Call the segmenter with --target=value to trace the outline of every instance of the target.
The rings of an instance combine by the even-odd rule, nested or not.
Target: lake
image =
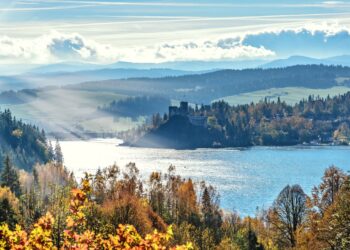
[[[165,172],[171,164],[176,166],[176,172],[184,177],[190,177],[196,181],[204,180],[217,188],[221,196],[220,203],[221,207],[226,210],[234,210],[243,215],[254,215],[257,208],[268,208],[286,184],[300,184],[306,193],[310,194],[312,187],[319,184],[325,168],[333,164],[346,171],[350,171],[350,147],[342,146],[321,146],[267,147],[254,147],[246,149],[207,149],[183,150],[139,148],[123,147],[118,145],[122,141],[115,139],[98,139],[86,141],[60,141],[64,157],[64,162],[68,169],[73,171],[77,177],[81,177],[84,171],[94,173],[97,169],[116,163],[121,167],[130,162],[135,162],[145,180],[153,170]]]

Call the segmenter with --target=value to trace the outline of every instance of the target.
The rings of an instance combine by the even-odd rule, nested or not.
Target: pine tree
[[[218,243],[220,239],[220,232],[216,229],[221,227],[222,221],[221,211],[220,211],[218,203],[218,197],[215,190],[212,186],[208,186],[204,185],[202,187],[203,193],[202,191],[201,204],[201,209],[203,217],[203,224],[208,228],[212,229],[215,233],[214,237],[217,242]]]
[[[206,226],[210,226],[210,225],[212,218],[212,210],[211,199],[209,191],[207,187],[205,187],[202,196],[202,211],[204,218],[204,222]]]
[[[33,181],[35,189],[38,189],[40,184],[39,183],[39,178],[37,169],[34,167],[33,170]]]
[[[21,195],[21,191],[19,179],[18,175],[17,170],[13,167],[9,157],[7,155],[4,161],[3,169],[1,175],[1,185],[2,187],[6,186],[9,187],[12,192],[18,197]]]
[[[18,223],[18,200],[8,187],[0,187],[0,224],[4,223],[8,224],[10,228],[14,229],[16,224]],[[0,237],[0,242],[1,240],[1,235]]]
[[[14,229],[18,221],[17,222],[17,217],[15,212],[10,203],[8,199],[4,199],[0,200],[0,223],[2,223],[4,222],[8,224],[10,228]]]
[[[105,179],[102,172],[100,168],[99,168],[96,173],[95,175],[94,182],[94,189],[96,193],[96,197],[95,201],[99,204],[101,204],[103,201],[105,197],[104,198],[106,189],[105,180]]]
[[[49,161],[53,161],[55,157],[55,155],[53,147],[51,141],[49,141],[48,148],[48,157]]]
[[[57,164],[62,165],[63,163],[63,155],[61,149],[60,143],[59,142],[57,138],[55,148],[55,160]]]

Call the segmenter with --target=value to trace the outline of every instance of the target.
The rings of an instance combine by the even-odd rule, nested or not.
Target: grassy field
[[[218,99],[219,100],[223,100],[227,102],[232,105],[243,104],[254,102],[258,102],[262,100],[266,97],[270,101],[274,100],[276,101],[279,96],[282,101],[285,101],[290,104],[294,104],[302,99],[306,98],[310,95],[318,96],[323,97],[327,97],[327,95],[334,96],[340,94],[346,93],[346,92],[350,91],[350,88],[346,87],[334,87],[326,89],[313,89],[298,87],[289,87],[285,88],[273,88],[265,90],[251,92],[237,95],[229,96]]]

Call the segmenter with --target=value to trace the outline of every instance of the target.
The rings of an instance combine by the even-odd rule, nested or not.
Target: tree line
[[[112,80],[92,82],[86,82],[69,86],[69,88],[81,90],[96,91],[96,90],[113,91],[122,94],[134,96],[147,94],[148,95],[160,95],[165,96],[170,99],[181,100],[185,95],[189,102],[196,103],[209,103],[224,96],[228,96],[273,88],[294,87],[300,87],[316,89],[323,88],[330,88],[336,86],[349,86],[350,68],[341,66],[311,65],[298,65],[282,68],[260,69],[262,68],[237,70],[221,70],[205,73],[172,77],[154,78],[140,78],[120,80]]]
[[[141,116],[150,116],[156,112],[166,112],[170,104],[170,100],[166,98],[159,96],[138,96],[134,97],[128,97],[124,99],[119,100],[115,100],[108,104],[98,108],[100,110],[112,114],[116,116],[129,117],[136,119]]]
[[[325,144],[339,144],[348,145],[350,140],[350,92],[342,95],[324,98],[311,96],[294,105],[289,105],[279,99],[275,101],[263,100],[257,103],[233,106],[223,101],[219,101],[206,106],[202,105],[190,108],[189,114],[195,116],[203,116],[207,118],[208,124],[207,128],[201,128],[191,125],[187,117],[175,116],[170,118],[166,115],[162,116],[158,115],[153,116],[153,123],[149,126],[144,126],[121,134],[125,140],[137,145],[145,141],[150,145],[155,144],[164,147],[188,147],[192,148],[201,147],[243,147],[257,145],[274,145],[278,146],[308,143]],[[179,142],[175,146],[174,142]]]
[[[16,119],[12,114],[10,110],[6,109],[0,113],[0,159],[4,160],[7,155],[14,161],[17,166],[30,170],[36,163],[45,163],[51,160],[51,156],[49,150],[49,145],[47,141],[46,135],[44,130],[40,130],[37,126],[25,123],[21,120]]]

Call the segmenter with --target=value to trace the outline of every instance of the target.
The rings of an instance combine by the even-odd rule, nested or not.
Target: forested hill
[[[162,113],[166,112],[171,103],[169,99],[164,98],[157,96],[138,96],[136,97],[129,97],[125,99],[117,101],[113,101],[107,105],[100,107],[99,106],[99,110],[115,115],[119,116],[130,117],[134,119],[138,118],[140,116],[150,116],[155,113]]]
[[[334,97],[320,98],[310,96],[307,100],[303,100],[293,106],[279,100],[276,102],[262,101],[256,104],[231,106],[222,101],[214,103],[210,106],[204,106],[195,109],[189,108],[187,115],[176,115],[167,119],[160,120],[149,129],[146,134],[139,139],[134,141],[131,145],[146,147],[187,148],[212,147],[242,147],[256,145],[272,145],[276,146],[301,144],[305,143],[318,144],[336,144],[349,145],[350,139],[350,91],[346,94]],[[207,119],[207,125],[199,126],[190,122],[191,117],[201,117]]]
[[[2,165],[3,159],[8,155],[15,165],[28,170],[32,168],[35,163],[44,163],[50,160],[49,148],[47,144],[45,133],[44,131],[35,126],[27,124],[13,117],[9,110],[6,110],[0,113],[0,169]]]
[[[156,79],[146,78],[142,78],[122,80],[113,80],[83,83],[69,86],[68,88],[90,90],[97,91],[102,89],[130,95],[162,95],[174,99],[181,100],[185,96],[188,101],[196,103],[208,103],[213,100],[232,95],[271,88],[292,87],[321,88],[327,88],[337,86],[350,86],[350,67],[317,65],[300,65],[283,68],[269,69],[223,70],[202,74],[160,78]]]

